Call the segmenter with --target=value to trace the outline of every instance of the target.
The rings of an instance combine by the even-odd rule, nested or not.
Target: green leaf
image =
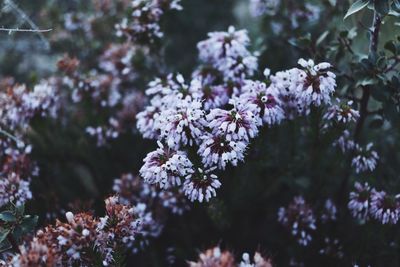
[[[16,218],[14,214],[10,211],[4,211],[0,213],[0,220],[7,222],[15,222],[16,220]]]
[[[9,229],[3,229],[1,230],[0,231],[0,243],[2,243],[7,237],[10,231]]]
[[[366,78],[362,79],[358,81],[357,80],[356,87],[361,86],[373,85],[378,83],[378,80],[371,78]]]
[[[398,0],[393,0],[394,7],[397,9],[400,9],[400,1]]]
[[[344,18],[345,19],[350,16],[358,12],[364,8],[369,4],[370,0],[358,0],[352,4],[346,14]]]
[[[326,31],[320,35],[316,42],[316,45],[319,46],[326,38],[329,34],[329,31]]]

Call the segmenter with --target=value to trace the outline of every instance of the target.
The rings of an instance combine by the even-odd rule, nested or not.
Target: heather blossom
[[[350,135],[350,133],[348,130],[344,130],[342,134],[338,139],[334,141],[333,146],[337,146],[340,149],[343,154],[349,151],[352,151],[356,146],[356,144]]]
[[[203,68],[195,71],[192,75],[193,77],[193,81],[196,86],[192,86],[189,88],[190,92],[195,99],[199,99],[202,101],[204,110],[208,111],[213,108],[221,107],[225,105],[229,102],[229,98],[231,93],[229,89],[227,84],[219,84],[215,72],[219,72],[216,70],[211,70],[207,68]]]
[[[111,197],[106,200],[106,216],[97,218],[88,213],[81,213],[75,214],[68,212],[65,214],[66,222],[62,222],[57,220],[55,225],[50,225],[38,231],[33,239],[25,245],[20,247],[20,252],[13,257],[9,259],[10,266],[88,266],[93,263],[91,258],[95,255],[100,257],[104,266],[107,266],[114,262],[114,257],[117,250],[121,249],[121,244],[129,247],[141,230],[141,219],[134,211],[133,207],[120,204],[117,197]]]
[[[12,173],[8,173],[7,177],[0,177],[0,207],[12,202],[18,206],[23,204],[28,200],[32,198],[32,194],[29,187],[31,181],[27,180],[23,180],[20,175],[14,172],[10,172]]]
[[[302,68],[299,73],[299,82],[298,91],[300,99],[306,103],[310,105],[312,104],[316,106],[319,106],[323,104],[330,104],[331,100],[331,94],[335,91],[336,83],[335,79],[336,75],[328,70],[332,66],[326,62],[315,64],[313,60],[309,59],[308,61],[301,59],[297,62]]]
[[[243,93],[240,97],[246,101],[255,105],[253,113],[257,114],[261,117],[263,121],[269,125],[279,124],[285,117],[285,113],[281,106],[282,104],[278,93],[276,88],[272,86],[267,87],[265,83],[258,81],[247,81],[243,88]]]
[[[312,210],[309,205],[305,202],[304,198],[300,196],[294,198],[287,208],[281,207],[278,213],[278,221],[290,230],[292,235],[296,238],[300,245],[307,246],[311,242],[312,238],[312,232],[316,230],[316,219]]]
[[[130,18],[125,18],[118,24],[115,27],[117,31],[117,36],[126,36],[130,40],[147,43],[152,43],[163,36],[159,23],[162,16],[166,11],[173,10],[181,10],[180,0],[170,0],[166,1],[154,0],[132,0],[132,12]]]
[[[161,188],[168,188],[177,185],[181,185],[182,181],[181,179],[186,176],[193,171],[192,169],[193,165],[187,157],[185,153],[181,151],[175,151],[169,148],[164,147],[164,145],[158,140],[158,147],[155,151],[148,153],[144,160],[144,164],[139,171],[141,176],[145,179],[145,181],[152,184],[156,183],[160,185]]]
[[[200,60],[211,65],[218,70],[222,72],[225,80],[234,80],[238,78],[241,79],[246,75],[252,75],[255,71],[257,67],[257,58],[250,53],[247,48],[251,43],[246,30],[240,30],[236,31],[234,27],[230,26],[227,32],[213,32],[208,34],[209,38],[198,43],[199,56]]]
[[[244,161],[244,154],[247,144],[241,141],[229,141],[226,137],[220,136],[214,136],[210,134],[202,136],[202,142],[199,148],[198,153],[202,158],[202,162],[205,167],[218,166],[219,169],[225,169],[227,163],[231,163],[235,167],[239,161]]]
[[[372,190],[371,197],[370,208],[369,213],[370,211],[370,216],[377,220],[383,224],[396,224],[400,217],[400,200],[399,202],[400,195],[392,196],[383,191]]]
[[[324,119],[329,120],[333,120],[342,123],[356,122],[359,117],[360,116],[359,111],[352,109],[351,106],[353,105],[353,101],[348,101],[347,103],[343,103],[338,105],[336,104],[330,106],[324,116]]]
[[[207,203],[211,197],[216,197],[216,191],[221,185],[221,184],[216,175],[211,173],[211,172],[216,169],[215,167],[207,170],[203,170],[199,168],[193,173],[188,175],[185,180],[183,186],[183,190],[188,197],[192,201],[197,200],[202,203],[204,199]]]
[[[352,165],[355,169],[356,173],[359,173],[368,171],[372,172],[375,169],[379,159],[378,153],[374,150],[372,148],[374,143],[370,143],[364,148],[358,145],[356,145],[355,150],[356,155],[353,158],[351,163]]]
[[[354,217],[359,220],[365,221],[368,220],[369,216],[370,201],[371,193],[371,189],[367,182],[363,186],[361,183],[357,182],[354,184],[355,190],[351,192],[350,193],[348,207],[353,217]]]
[[[165,140],[169,147],[176,149],[178,149],[182,146],[188,145],[193,146],[203,134],[206,123],[205,118],[205,113],[202,109],[202,103],[199,101],[189,99],[191,98],[187,98],[176,102],[176,107],[164,110],[159,114],[157,127],[160,133],[160,137]]]
[[[279,101],[280,99],[282,109],[283,109],[285,114],[285,118],[289,119],[293,119],[299,115],[304,115],[310,113],[309,107],[300,97],[298,89],[299,83],[299,74],[300,70],[296,68],[278,72],[273,75],[269,76],[271,83],[270,87],[274,88],[278,95]]]
[[[210,110],[210,113],[206,117],[208,122],[208,126],[212,129],[213,134],[216,135],[225,136],[226,140],[231,141],[243,141],[248,142],[252,138],[256,137],[258,133],[258,128],[261,124],[260,118],[253,113],[254,108],[251,103],[245,103],[239,102],[239,99],[229,102],[234,106],[232,110],[214,109]]]

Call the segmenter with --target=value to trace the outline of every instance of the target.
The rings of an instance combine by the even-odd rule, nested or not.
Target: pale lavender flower
[[[326,62],[315,64],[313,60],[309,59],[308,61],[301,59],[297,62],[302,68],[299,73],[299,81],[298,90],[299,98],[303,101],[309,105],[319,106],[323,104],[331,104],[331,94],[335,91],[336,85],[336,75],[328,70],[332,66]]]
[[[207,167],[218,166],[219,169],[225,169],[228,162],[234,166],[236,166],[239,161],[243,161],[244,157],[244,153],[247,145],[244,142],[238,141],[237,142],[228,140],[222,136],[206,135],[202,137],[202,142],[199,148],[198,153],[202,158],[202,162],[206,168]]]
[[[193,100],[189,97],[181,100],[177,100],[174,108],[166,109],[161,111],[157,120],[157,127],[160,133],[160,137],[165,140],[169,147],[176,149],[187,145],[191,146],[198,142],[204,133],[204,126],[207,124],[205,118],[205,112],[202,108],[202,103],[199,101]]]
[[[241,79],[247,75],[252,75],[257,68],[257,58],[250,53],[247,49],[250,43],[250,39],[246,30],[240,30],[236,31],[234,27],[230,26],[227,32],[213,32],[208,34],[209,38],[198,43],[197,48],[198,46],[200,60],[211,65],[223,73],[223,76],[226,81],[230,80]]]
[[[278,124],[285,118],[285,113],[281,106],[282,104],[277,90],[275,87],[271,86],[267,88],[264,82],[257,81],[246,81],[246,82],[243,88],[243,94],[239,97],[246,102],[253,103],[252,107],[255,107],[254,114],[258,114],[262,119],[266,123],[269,125]]]
[[[392,196],[383,191],[372,190],[371,195],[371,200],[369,212],[371,217],[377,220],[383,224],[397,224],[400,216],[400,200],[399,202],[400,195]]]
[[[348,130],[344,130],[342,134],[333,144],[333,146],[338,146],[342,153],[345,153],[352,150],[356,147],[356,144],[352,138],[349,131]]]
[[[346,103],[338,104],[334,104],[328,108],[327,112],[325,113],[323,118],[326,120],[331,121],[331,120],[339,122],[339,123],[343,123],[356,122],[360,115],[358,111],[351,108],[353,101],[349,101]]]
[[[374,143],[369,143],[365,148],[359,147],[361,146],[356,145],[356,154],[352,160],[351,164],[355,169],[356,173],[366,172],[367,171],[371,172],[375,169],[379,159],[378,153],[376,151],[372,150],[373,144]]]
[[[23,204],[28,200],[32,198],[32,194],[29,187],[31,182],[26,180],[21,179],[17,173],[11,172],[5,177],[0,177],[0,207],[1,207],[10,203],[13,203],[18,206]]]
[[[354,184],[355,190],[351,192],[350,193],[348,207],[353,217],[359,220],[365,221],[368,220],[369,216],[370,199],[371,195],[371,189],[367,182],[363,186],[361,183],[357,182]]]
[[[221,185],[220,181],[219,181],[217,176],[211,173],[211,172],[217,168],[212,168],[207,170],[203,170],[199,167],[196,171],[188,175],[185,180],[183,186],[183,190],[185,194],[192,202],[196,200],[200,202],[204,201],[208,202],[211,198],[216,196],[216,191]]]
[[[331,199],[327,199],[325,202],[324,208],[321,215],[321,221],[325,223],[331,221],[336,221],[337,217],[337,208],[333,201]]]
[[[285,113],[285,118],[289,119],[293,119],[299,115],[309,114],[309,105],[303,101],[300,97],[298,89],[300,82],[300,69],[295,68],[284,71],[277,72],[275,75],[270,76],[271,83],[270,87],[277,93],[281,106]]]
[[[155,151],[148,153],[144,160],[144,164],[141,168],[139,172],[146,182],[153,184],[158,184],[162,188],[168,188],[177,185],[181,185],[183,178],[193,171],[193,165],[187,157],[185,153],[181,151],[175,151],[169,148],[164,147],[161,142],[157,141],[159,147]]]
[[[117,36],[126,36],[128,39],[140,42],[148,43],[152,43],[159,38],[163,37],[163,33],[159,24],[162,16],[167,10],[181,10],[180,0],[170,0],[166,1],[152,0],[133,0],[132,5],[133,11],[130,18],[125,18],[118,24],[115,27],[117,31]]]
[[[312,238],[311,233],[316,230],[316,219],[312,210],[309,206],[305,201],[303,197],[297,196],[292,201],[287,208],[281,207],[278,213],[278,221],[283,225],[289,229],[292,235],[296,238],[300,245],[307,246],[311,242]]]
[[[208,127],[212,129],[212,133],[215,135],[225,136],[226,140],[231,141],[244,141],[248,142],[252,138],[256,137],[258,133],[258,128],[261,124],[261,119],[252,112],[252,110],[255,110],[255,105],[247,102],[243,103],[238,99],[235,101],[233,99],[230,103],[234,105],[233,109],[229,110],[217,109],[212,109],[206,117],[208,122]]]
[[[205,74],[205,76],[200,74],[196,74],[196,71],[193,75],[194,79],[193,78],[192,84],[189,90],[192,95],[194,99],[198,99],[202,101],[204,110],[208,111],[213,108],[221,107],[227,104],[229,100],[229,96],[230,94],[228,86],[223,84],[222,85],[214,84],[215,77]]]
[[[158,118],[160,115],[162,104],[161,97],[157,96],[158,97],[155,97],[151,100],[151,104],[145,108],[142,112],[139,112],[136,116],[136,120],[137,120],[136,124],[137,128],[144,138],[153,139],[157,138],[160,135],[159,128],[157,125]]]

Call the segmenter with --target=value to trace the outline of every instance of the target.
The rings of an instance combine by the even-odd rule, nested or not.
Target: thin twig
[[[368,110],[368,104],[371,92],[370,86],[363,86],[362,96],[360,102],[360,116],[357,121],[356,126],[354,133],[354,140],[357,144],[360,138],[363,127],[366,119],[370,114]],[[376,53],[378,48],[378,44],[379,38],[380,28],[382,21],[378,13],[374,10],[374,16],[372,25],[371,33],[369,51],[370,54]],[[338,203],[342,204],[345,198],[344,195],[347,191],[347,188],[351,172],[351,161],[355,154],[354,148],[348,155],[347,167],[345,170],[344,178],[341,183],[338,193]]]
[[[49,32],[53,30],[51,29],[26,29],[12,28],[8,28],[0,27],[0,31],[4,31],[9,33],[10,34],[14,32],[25,32],[40,33]]]
[[[25,12],[18,7],[19,6],[12,1],[14,0],[4,0],[4,2],[5,6],[10,7],[13,12],[30,26],[31,30],[34,30],[36,34],[37,33],[39,37],[45,45],[45,49],[47,50],[50,49],[50,45],[49,43],[42,33],[43,33],[37,25],[27,16]]]

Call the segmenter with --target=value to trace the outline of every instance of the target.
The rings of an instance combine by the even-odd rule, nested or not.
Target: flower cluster
[[[32,194],[29,188],[30,182],[29,180],[24,180],[20,178],[19,174],[14,172],[10,172],[7,177],[0,177],[0,207],[4,206],[11,202],[18,206],[22,205],[26,201],[32,198]]]
[[[104,266],[114,263],[114,255],[118,250],[131,245],[137,235],[140,234],[142,218],[137,217],[133,207],[120,204],[116,197],[111,197],[106,200],[106,216],[97,218],[87,213],[74,214],[67,211],[66,216],[67,222],[57,221],[55,225],[50,225],[41,230],[39,230],[31,241],[20,247],[20,253],[16,254],[10,261],[10,266],[89,266],[94,261],[93,257],[100,257]]]
[[[24,140],[26,135],[29,130],[31,120],[36,116],[45,117],[56,117],[59,106],[58,98],[58,93],[49,82],[44,81],[36,85],[31,91],[27,86],[15,84],[13,80],[6,79],[1,81],[1,85],[5,87],[0,93],[0,196],[0,207],[4,206],[11,202],[18,205],[22,204],[27,200],[33,198],[29,188],[31,177],[38,175],[38,169],[34,162],[30,160],[29,155],[32,150],[32,146],[25,144]]]
[[[292,204],[291,202],[287,208],[280,207],[278,214],[278,221],[284,226],[289,228],[292,234],[298,241],[302,246],[307,246],[312,239],[311,233],[316,230],[316,219],[314,214],[311,208],[305,201],[303,197],[299,196],[294,198]]]
[[[159,146],[157,150],[149,153],[144,160],[145,163],[140,170],[140,174],[145,180],[147,182],[151,184],[158,184],[162,188],[169,188],[176,185],[182,185],[181,177],[185,177],[187,175],[192,172],[193,165],[187,157],[185,153],[181,151],[175,151],[169,148],[164,147],[161,142],[157,142]]]
[[[374,171],[378,163],[379,157],[378,153],[373,149],[373,143],[369,143],[364,147],[354,141],[350,134],[349,130],[344,130],[342,134],[333,144],[333,145],[338,147],[344,155],[346,152],[351,152],[352,159],[351,160],[351,166],[355,169],[355,173],[370,172]]]
[[[205,251],[199,254],[197,262],[189,261],[189,267],[220,267],[224,266],[235,267],[272,267],[272,263],[270,259],[264,257],[258,252],[255,253],[252,261],[248,253],[243,253],[241,262],[236,262],[233,253],[227,250],[221,250],[221,247],[216,246]]]
[[[330,199],[326,200],[325,204],[320,212],[315,213],[312,207],[306,203],[302,196],[296,196],[293,200],[287,207],[281,207],[278,212],[278,220],[284,227],[288,228],[291,233],[297,240],[300,245],[304,246],[308,246],[312,240],[313,233],[316,231],[318,223],[326,223],[331,222],[336,220],[337,209],[334,203]]]
[[[129,39],[138,42],[151,43],[159,38],[163,37],[163,32],[161,31],[159,23],[161,18],[164,13],[170,10],[181,10],[180,0],[132,0],[132,10],[130,18],[124,18],[121,23],[120,23],[115,26],[117,31],[117,36],[125,36]]]
[[[395,195],[395,196],[387,194],[385,191],[378,191],[374,188],[372,188],[366,183],[363,185],[356,181],[354,191],[350,192],[348,207],[353,217],[364,222],[371,218],[372,218],[383,224],[397,224],[400,217],[400,195]]]
[[[211,197],[216,197],[216,190],[222,185],[215,174],[210,173],[214,169],[210,169],[205,171],[199,168],[198,170],[193,173],[189,174],[186,178],[183,185],[183,190],[185,194],[192,201],[197,200],[202,203],[204,199],[208,202]]]
[[[258,65],[257,62],[257,58],[249,52],[247,48],[251,43],[246,30],[240,30],[236,31],[232,25],[227,32],[213,32],[208,34],[209,38],[206,40],[199,42],[197,46],[199,51],[199,57],[206,65],[210,65],[214,68],[222,73],[225,80],[238,81],[249,75],[252,75],[256,70]]]
[[[361,147],[358,145],[355,146],[355,152],[356,154],[352,160],[351,164],[355,169],[356,173],[359,173],[368,171],[372,172],[376,167],[377,163],[379,159],[378,153],[374,150],[372,149],[373,145],[373,143],[369,143],[365,148]]]
[[[347,103],[335,104],[329,107],[324,117],[325,120],[332,121],[345,124],[351,122],[356,122],[360,115],[358,111],[351,108],[352,104],[353,106],[353,101],[348,101]]]
[[[142,93],[131,88],[124,88],[137,78],[131,64],[131,58],[136,49],[125,44],[120,46],[112,46],[106,49],[98,62],[102,70],[101,72],[93,71],[88,75],[82,74],[79,68],[80,63],[76,58],[65,57],[58,62],[58,68],[66,74],[61,83],[72,91],[72,99],[74,103],[77,103],[89,100],[96,106],[96,109],[102,109],[107,116],[107,120],[100,125],[96,126],[87,126],[86,131],[89,135],[95,137],[99,146],[105,145],[108,140],[115,139],[122,133],[132,128],[135,121],[135,116],[142,107],[145,99]]]
[[[329,105],[331,96],[336,86],[335,75],[329,71],[330,63],[315,64],[312,60],[299,60],[299,67],[271,75],[268,69],[264,70],[265,81],[252,80],[251,76],[257,68],[257,58],[247,49],[251,42],[246,31],[229,27],[227,32],[209,32],[209,38],[198,43],[199,55],[202,65],[193,72],[190,81],[185,81],[184,76],[170,74],[164,77],[157,78],[148,84],[146,94],[151,97],[150,104],[141,112],[137,114],[137,127],[145,138],[157,139],[159,147],[156,151],[150,152],[144,160],[144,164],[139,173],[148,182],[166,188],[183,185],[183,190],[190,200],[207,201],[214,196],[221,184],[216,175],[208,172],[217,169],[223,170],[229,165],[235,166],[244,159],[247,146],[258,135],[260,127],[277,125],[286,119],[292,119],[296,116],[308,113],[311,105],[318,106]],[[190,159],[191,153],[196,150],[203,166],[195,166]]]
[[[55,117],[57,109],[58,95],[54,88],[46,82],[43,82],[33,87],[31,91],[24,85],[13,84],[11,85],[0,93],[0,116],[1,118],[0,123],[1,127],[13,131],[17,128],[23,130],[28,128],[30,120],[36,115],[47,116],[51,116]]]

